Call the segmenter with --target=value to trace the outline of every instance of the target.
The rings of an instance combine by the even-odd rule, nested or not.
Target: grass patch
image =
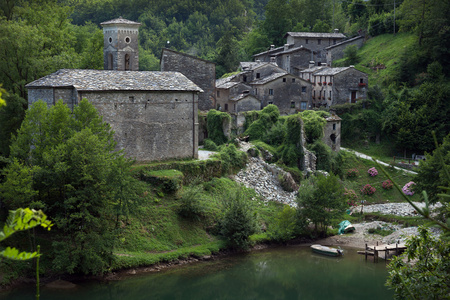
[[[391,202],[404,202],[401,194],[395,189],[383,189],[382,184],[387,178],[373,161],[355,157],[351,160],[348,160],[346,164],[347,170],[344,170],[344,174],[347,174],[348,170],[353,169],[358,170],[358,174],[354,177],[349,177],[345,175],[343,183],[344,187],[355,191],[358,196],[357,200],[359,205],[361,200],[365,200],[367,204],[371,204]],[[391,169],[388,167],[385,168],[397,184],[401,187],[412,180],[412,175],[396,169]],[[368,184],[376,189],[375,193],[371,195],[363,195],[361,189]],[[373,177],[368,174],[368,170],[373,167],[377,168],[379,174]],[[413,201],[420,201],[420,196],[416,194],[412,196],[407,196]]]
[[[358,50],[359,63],[355,65],[355,68],[368,74],[369,76],[369,82],[372,86],[376,84],[382,86],[388,86],[393,82],[399,71],[400,65],[399,63],[401,55],[405,52],[405,50],[417,43],[417,38],[414,34],[408,33],[397,33],[396,35],[390,34],[383,34],[370,39]],[[341,66],[345,62],[345,58],[333,62],[333,66]]]
[[[366,144],[362,143],[359,141],[344,143],[342,146],[364,154],[386,163],[389,163],[393,161],[393,157],[396,152],[394,145],[395,144],[388,140],[383,140],[378,144],[374,142],[370,142]]]

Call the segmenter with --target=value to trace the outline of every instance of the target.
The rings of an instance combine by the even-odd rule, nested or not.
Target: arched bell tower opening
[[[138,29],[141,24],[137,22],[130,21],[119,17],[119,18],[104,22],[100,24],[103,28],[104,38],[104,70],[117,70],[124,71],[124,70],[139,71],[138,39]]]

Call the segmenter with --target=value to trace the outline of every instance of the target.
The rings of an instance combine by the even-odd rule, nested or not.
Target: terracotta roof
[[[293,37],[298,37],[303,38],[301,37],[308,38],[343,38],[347,37],[343,34],[341,33],[327,33],[307,32],[287,32],[285,36],[284,37],[288,36],[289,35]]]
[[[73,87],[81,91],[110,91],[129,90],[152,91],[192,91],[203,92],[203,90],[196,85],[181,73],[177,72],[129,71],[101,70],[62,69],[58,71],[34,81],[26,85],[27,88],[64,87]]]
[[[120,24],[135,25],[141,25],[141,23],[136,22],[125,19],[120,16],[121,17],[112,20],[106,21],[99,24],[103,26],[106,25]]]

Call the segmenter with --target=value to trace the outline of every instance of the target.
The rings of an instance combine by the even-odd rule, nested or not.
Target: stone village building
[[[60,99],[71,108],[85,98],[96,107],[103,120],[110,124],[114,131],[118,149],[123,149],[128,157],[132,157],[140,161],[162,160],[172,158],[198,157],[198,97],[202,90],[184,75],[178,72],[158,72],[138,71],[138,45],[137,36],[140,23],[119,18],[102,23],[104,35],[104,60],[105,70],[75,70],[64,69],[27,84],[29,105],[41,99],[49,105],[53,105]]]
[[[349,103],[356,103],[356,102],[367,98],[368,78],[368,74],[355,69],[354,66],[335,68],[331,68],[324,66],[319,67],[313,67],[300,72],[300,77],[311,82],[313,85],[312,98],[312,107],[318,107],[322,106],[331,107],[334,105]]]
[[[293,114],[299,111],[305,110],[311,107],[311,94],[312,86],[309,82],[291,74],[276,65],[276,63],[254,62],[241,62],[241,69],[243,71],[229,77],[216,80],[216,104],[217,108],[223,111],[235,113],[252,110],[259,110],[270,104],[275,104],[283,115]]]
[[[160,61],[160,71],[173,71],[180,72],[201,88],[204,92],[198,95],[199,109],[203,111],[209,110],[215,107],[215,80],[216,72],[215,63],[203,59],[170,49],[164,48],[162,50]]]

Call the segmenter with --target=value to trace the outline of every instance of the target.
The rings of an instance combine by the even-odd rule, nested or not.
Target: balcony
[[[366,85],[366,83],[359,83],[358,86],[361,87],[365,87]]]

